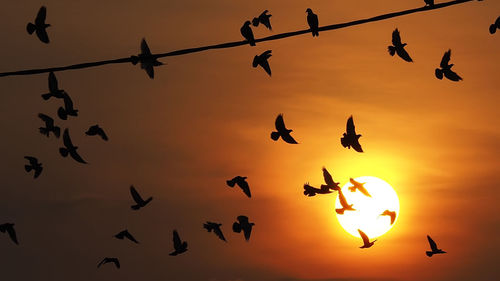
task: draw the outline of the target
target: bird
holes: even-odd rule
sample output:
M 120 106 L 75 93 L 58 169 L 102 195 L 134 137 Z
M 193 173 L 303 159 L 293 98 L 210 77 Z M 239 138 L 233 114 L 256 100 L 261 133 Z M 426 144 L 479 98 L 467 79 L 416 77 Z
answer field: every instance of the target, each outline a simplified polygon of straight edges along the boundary
M 44 100 L 48 100 L 52 97 L 59 98 L 59 99 L 63 98 L 63 93 L 64 95 L 65 91 L 61 89 L 59 89 L 58 85 L 58 81 L 54 73 L 55 72 L 50 72 L 48 78 L 48 82 L 49 92 L 41 95 L 41 96 Z
M 463 80 L 458 74 L 451 70 L 451 68 L 455 65 L 453 64 L 449 64 L 449 63 L 451 56 L 451 49 L 450 49 L 446 52 L 445 52 L 443 56 L 440 64 L 440 68 L 436 68 L 435 73 L 436 78 L 441 79 L 439 80 L 443 79 L 443 75 L 447 78 L 452 81 L 459 82 L 457 81 Z
M 234 222 L 232 228 L 234 233 L 240 233 L 243 229 L 245 240 L 249 241 L 251 234 L 252 229 L 255 224 L 253 223 L 249 223 L 248 217 L 243 215 L 241 215 L 236 218 L 238 222 Z
M 374 241 L 370 242 L 368 237 L 364 232 L 359 229 L 358 230 L 358 231 L 363 241 L 364 245 L 359 248 L 369 248 L 374 245 L 374 243 L 378 240 L 372 240 Z
M 60 155 L 67 158 L 68 154 L 76 161 L 83 164 L 87 164 L 77 152 L 78 147 L 73 145 L 69 134 L 69 129 L 66 128 L 63 134 L 63 143 L 65 147 L 60 147 L 59 149 Z
M 346 210 L 351 211 L 355 211 L 357 210 L 353 208 L 353 204 L 348 204 L 344 195 L 341 189 L 338 190 L 339 200 L 342 206 L 342 208 L 338 209 L 336 209 L 336 213 L 342 215 L 343 215 Z
M 142 200 L 144 199 L 142 198 L 132 184 L 130 187 L 130 192 L 134 201 L 135 201 L 136 205 L 132 205 L 131 208 L 134 210 L 138 210 L 141 208 L 146 206 L 153 198 L 154 197 L 150 197 L 146 200 Z
M 322 168 L 324 180 L 326 184 L 327 185 L 321 185 L 321 188 L 325 188 L 332 189 L 337 191 L 340 190 L 339 184 L 341 183 L 337 182 L 334 182 L 333 178 L 325 167 Z
M 185 241 L 181 241 L 180 237 L 177 231 L 175 229 L 173 232 L 173 239 L 174 247 L 174 251 L 169 254 L 171 256 L 175 256 L 179 254 L 183 253 L 187 251 L 187 242 Z
M 318 29 L 319 23 L 318 16 L 315 14 L 313 12 L 309 7 L 306 11 L 306 13 L 308 13 L 307 17 L 307 21 L 312 33 L 312 37 L 319 36 L 319 32 Z
M 34 24 L 30 22 L 31 23 L 28 23 L 26 28 L 29 35 L 33 34 L 36 30 L 36 34 L 40 41 L 44 43 L 49 43 L 49 38 L 47 33 L 46 28 L 52 26 L 49 24 L 45 23 L 46 17 L 46 7 L 42 6 L 39 10 L 35 19 Z
M 242 35 L 248 42 L 250 46 L 256 46 L 255 41 L 252 29 L 250 25 L 251 25 L 251 23 L 250 21 L 246 21 L 240 29 L 240 32 Z
M 64 107 L 59 107 L 57 114 L 58 114 L 59 118 L 66 121 L 68 116 L 72 116 L 77 117 L 78 115 L 78 110 L 75 109 L 71 98 L 70 97 L 67 93 L 63 93 L 62 96 L 62 97 L 64 101 Z
M 272 55 L 271 54 L 272 50 L 268 50 L 259 55 L 256 55 L 253 60 L 252 66 L 255 68 L 260 65 L 266 72 L 270 77 L 271 75 L 271 69 L 268 60 Z
M 141 69 L 144 69 L 150 78 L 150 79 L 154 79 L 154 67 L 155 67 L 163 65 L 165 64 L 157 60 L 152 54 L 144 37 L 141 42 L 141 52 L 139 55 L 135 56 L 131 56 L 131 61 L 133 65 L 135 65 L 140 62 Z
M 5 223 L 0 225 L 0 232 L 4 233 L 7 232 L 12 241 L 16 244 L 19 245 L 14 227 L 15 224 L 11 223 Z
M 500 16 L 496 19 L 495 23 L 490 25 L 489 30 L 490 34 L 492 34 L 496 33 L 496 30 L 499 29 L 500 29 Z
M 247 177 L 237 176 L 230 180 L 227 180 L 226 182 L 229 187 L 234 187 L 236 183 L 250 199 L 251 198 L 251 194 L 249 185 L 247 181 L 246 182 Z
M 392 44 L 394 45 L 388 46 L 388 51 L 391 56 L 393 56 L 397 53 L 399 57 L 408 62 L 413 62 L 412 58 L 410 56 L 404 48 L 407 44 L 408 43 L 403 43 L 402 44 L 399 30 L 397 28 L 393 31 L 392 36 Z
M 215 233 L 220 240 L 227 242 L 220 228 L 221 225 L 222 227 L 222 224 L 208 221 L 207 222 L 203 224 L 204 230 L 205 228 L 208 232 L 212 232 Z
M 350 183 L 354 186 L 350 186 L 349 189 L 351 192 L 355 192 L 357 188 L 357 190 L 358 190 L 365 195 L 369 197 L 371 197 L 371 196 L 368 192 L 364 186 L 365 183 L 360 183 L 356 181 L 352 178 L 350 178 Z
M 106 257 L 97 265 L 98 269 L 101 265 L 106 264 L 112 262 L 116 267 L 117 268 L 119 269 L 120 267 L 120 263 L 118 259 L 119 258 L 114 258 Z
M 426 251 L 426 255 L 429 257 L 431 257 L 435 254 L 442 254 L 447 253 L 441 249 L 439 249 L 438 250 L 437 245 L 432 238 L 428 235 L 427 234 L 427 238 L 431 248 L 431 251 Z
M 37 158 L 30 156 L 23 157 L 29 161 L 29 165 L 24 165 L 26 172 L 34 171 L 34 177 L 35 179 L 38 178 L 42 171 L 43 170 L 42 163 L 39 163 Z
M 275 121 L 275 125 L 276 131 L 271 132 L 271 139 L 275 141 L 276 141 L 281 137 L 286 143 L 293 144 L 298 144 L 298 142 L 289 134 L 294 130 L 291 130 L 287 129 L 284 123 L 283 116 L 283 114 L 279 114 L 276 119 Z
M 346 133 L 344 133 L 342 138 L 341 139 L 341 143 L 344 147 L 348 147 L 350 150 L 351 146 L 355 151 L 360 152 L 360 153 L 364 151 L 359 143 L 359 138 L 363 135 L 357 134 L 356 134 L 353 120 L 353 116 L 351 115 L 348 119 L 346 127 Z
M 43 135 L 49 137 L 49 133 L 52 132 L 58 139 L 60 136 L 60 127 L 54 125 L 54 119 L 47 115 L 40 113 L 39 112 L 38 116 L 41 120 L 45 122 L 45 127 L 41 127 L 39 128 L 39 132 Z
M 254 17 L 252 21 L 253 26 L 258 27 L 259 23 L 264 25 L 267 28 L 272 31 L 272 27 L 270 22 L 270 18 L 272 15 L 266 13 L 270 12 L 268 10 L 264 10 L 258 17 Z
M 396 212 L 394 211 L 385 210 L 381 215 L 382 217 L 382 215 L 386 216 L 390 216 L 390 224 L 392 225 L 394 223 L 396 216 Z
M 434 0 L 424 0 L 424 1 L 426 5 L 425 6 L 433 7 L 434 5 Z
M 126 238 L 133 242 L 137 244 L 139 243 L 130 233 L 127 229 L 124 230 L 113 236 L 115 237 L 115 238 L 123 240 L 125 238 Z
M 317 194 L 326 194 L 333 193 L 327 185 L 322 185 L 321 188 L 316 188 L 311 186 L 307 183 L 306 182 L 303 186 L 304 190 L 303 194 L 309 197 L 315 196 Z
M 106 134 L 103 129 L 97 125 L 98 124 L 92 126 L 84 133 L 89 136 L 93 136 L 97 135 L 101 137 L 104 141 L 108 141 L 108 138 Z

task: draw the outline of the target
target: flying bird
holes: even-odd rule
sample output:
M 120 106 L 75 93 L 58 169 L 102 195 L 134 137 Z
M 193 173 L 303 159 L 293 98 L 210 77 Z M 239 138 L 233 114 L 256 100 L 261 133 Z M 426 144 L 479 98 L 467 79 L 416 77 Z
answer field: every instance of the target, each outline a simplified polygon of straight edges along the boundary
M 253 26 L 258 27 L 259 23 L 262 24 L 267 28 L 272 31 L 271 23 L 270 22 L 270 17 L 273 15 L 267 14 L 269 10 L 266 10 L 260 14 L 259 17 L 254 17 L 252 21 Z
M 46 7 L 42 6 L 39 10 L 35 19 L 34 24 L 30 22 L 31 23 L 28 23 L 26 28 L 28 33 L 30 35 L 36 32 L 36 34 L 40 41 L 44 43 L 49 43 L 49 38 L 46 29 L 47 27 L 51 26 L 50 24 L 46 24 L 45 22 L 46 18 Z
M 243 37 L 247 40 L 250 45 L 251 46 L 255 46 L 255 41 L 252 29 L 250 25 L 251 25 L 251 23 L 250 21 L 246 21 L 240 29 L 240 31 Z
M 351 192 L 355 192 L 357 188 L 357 190 L 358 190 L 366 196 L 371 197 L 371 195 L 369 194 L 364 186 L 365 183 L 360 183 L 356 181 L 352 178 L 350 178 L 350 183 L 354 186 L 350 186 L 349 189 Z
M 141 42 L 141 52 L 139 55 L 135 56 L 131 56 L 131 61 L 133 65 L 135 65 L 140 62 L 141 69 L 144 69 L 148 75 L 151 79 L 154 79 L 154 67 L 164 65 L 164 64 L 156 59 L 152 54 L 145 39 L 143 38 Z
M 394 45 L 388 46 L 388 51 L 391 56 L 393 56 L 397 53 L 399 57 L 408 62 L 413 62 L 412 58 L 410 56 L 404 48 L 407 44 L 408 43 L 402 43 L 401 40 L 400 34 L 398 29 L 397 28 L 393 31 L 392 36 L 392 44 Z
M 318 27 L 319 29 L 319 23 L 318 16 L 315 14 L 313 12 L 309 7 L 306 11 L 306 13 L 308 13 L 307 17 L 307 21 L 312 33 L 312 37 L 319 36 L 319 32 Z
M 426 255 L 429 257 L 431 257 L 435 254 L 442 254 L 447 253 L 441 249 L 438 249 L 437 245 L 432 238 L 428 235 L 427 234 L 427 238 L 431 248 L 431 251 L 426 251 Z
M 436 68 L 435 73 L 436 78 L 441 79 L 439 80 L 443 79 L 443 75 L 444 73 L 444 77 L 448 78 L 449 80 L 457 82 L 461 80 L 463 80 L 458 74 L 451 70 L 451 68 L 455 65 L 453 64 L 449 64 L 449 63 L 451 56 L 451 50 L 450 48 L 443 56 L 440 64 L 440 68 Z
M 134 201 L 135 201 L 136 205 L 132 205 L 131 208 L 134 210 L 138 210 L 141 208 L 146 206 L 146 205 L 154 198 L 150 197 L 146 200 L 143 200 L 143 199 L 132 185 L 131 184 L 130 191 L 130 192 L 132 196 Z
M 139 242 L 131 235 L 127 229 L 124 230 L 113 236 L 116 238 L 122 240 L 126 238 L 133 242 L 138 244 Z
M 253 60 L 252 66 L 255 68 L 260 65 L 266 72 L 270 77 L 271 75 L 271 69 L 268 60 L 272 55 L 271 54 L 272 50 L 268 50 L 259 55 L 256 55 Z
M 496 19 L 495 23 L 490 25 L 489 30 L 490 34 L 492 34 L 496 33 L 496 30 L 499 29 L 500 29 L 500 16 Z
M 355 151 L 359 152 L 363 152 L 363 150 L 359 142 L 359 138 L 363 135 L 357 134 L 356 135 L 352 114 L 347 121 L 346 129 L 346 133 L 344 133 L 342 138 L 341 139 L 341 143 L 344 147 L 348 147 L 350 150 L 351 146 Z
M 315 196 L 317 194 L 326 194 L 333 193 L 327 185 L 322 185 L 320 189 L 311 186 L 307 183 L 306 182 L 303 186 L 304 190 L 303 194 L 309 197 Z
M 386 216 L 390 216 L 390 224 L 392 225 L 394 223 L 396 216 L 396 212 L 394 211 L 385 210 L 381 215 Z
M 14 224 L 12 223 L 5 223 L 0 225 L 0 232 L 3 233 L 7 232 L 9 236 L 14 243 L 18 245 L 19 243 L 17 239 L 16 233 L 14 229 Z
M 212 232 L 217 235 L 218 238 L 226 242 L 227 242 L 220 228 L 221 225 L 222 227 L 222 224 L 208 221 L 207 222 L 203 224 L 204 230 L 205 228 L 208 232 Z
M 72 116 L 77 117 L 78 115 L 78 110 L 75 109 L 72 100 L 68 94 L 64 92 L 62 95 L 62 97 L 64 101 L 64 107 L 59 107 L 57 114 L 58 114 L 59 118 L 66 121 L 68 116 Z
M 230 180 L 227 180 L 226 182 L 229 187 L 234 187 L 236 183 L 250 199 L 251 198 L 251 194 L 249 185 L 247 181 L 246 182 L 247 177 L 237 176 Z
M 43 169 L 42 164 L 43 163 L 39 163 L 37 158 L 30 156 L 23 157 L 29 161 L 29 165 L 24 165 L 26 172 L 31 172 L 33 169 L 34 173 L 34 178 L 36 179 L 41 173 Z
M 48 82 L 49 92 L 41 95 L 41 96 L 44 100 L 48 100 L 52 97 L 59 98 L 59 99 L 63 98 L 63 93 L 64 95 L 65 91 L 61 89 L 59 89 L 58 85 L 58 81 L 54 73 L 50 71 L 48 78 Z
M 283 114 L 279 114 L 276 119 L 275 122 L 275 127 L 277 131 L 273 131 L 271 134 L 271 139 L 275 141 L 276 141 L 281 137 L 286 143 L 293 144 L 298 144 L 297 141 L 289 134 L 294 130 L 291 130 L 287 129 L 284 123 L 283 116 Z
M 337 191 L 340 190 L 339 184 L 341 183 L 337 182 L 334 182 L 334 181 L 331 175 L 325 167 L 322 168 L 324 180 L 326 184 L 327 185 L 321 185 L 322 190 L 324 188 L 332 189 Z
M 120 263 L 118 259 L 119 258 L 112 258 L 106 257 L 97 265 L 98 269 L 100 266 L 111 262 L 112 263 L 114 263 L 115 267 L 119 269 L 120 267 Z
M 84 133 L 89 136 L 93 136 L 97 135 L 101 137 L 104 141 L 108 141 L 108 138 L 106 134 L 103 129 L 97 125 L 98 124 L 92 126 Z
M 68 154 L 76 161 L 80 163 L 87 164 L 77 152 L 78 147 L 73 145 L 69 134 L 69 129 L 66 128 L 63 134 L 63 143 L 65 147 L 60 147 L 59 149 L 60 155 L 67 158 Z
M 346 210 L 351 211 L 355 211 L 357 210 L 353 208 L 353 204 L 348 204 L 344 195 L 341 189 L 338 190 L 339 200 L 342 206 L 343 207 L 339 209 L 335 209 L 337 214 L 343 215 Z
M 181 241 L 180 237 L 177 231 L 175 229 L 173 232 L 173 237 L 174 251 L 169 254 L 171 256 L 175 256 L 179 254 L 183 253 L 187 251 L 187 242 L 185 241 Z
M 234 222 L 232 228 L 233 228 L 233 232 L 238 233 L 240 233 L 243 229 L 245 240 L 249 241 L 251 234 L 252 229 L 255 224 L 253 223 L 249 223 L 248 217 L 246 216 L 241 215 L 236 218 L 238 222 Z
M 425 6 L 433 7 L 434 5 L 434 0 L 424 0 L 424 1 L 426 5 Z
M 369 248 L 374 245 L 374 244 L 377 240 L 370 242 L 368 237 L 364 232 L 359 229 L 358 230 L 358 231 L 361 236 L 361 237 L 363 240 L 364 245 L 359 248 Z
M 38 116 L 41 120 L 45 122 L 45 127 L 41 127 L 39 128 L 39 132 L 43 135 L 49 137 L 49 133 L 52 132 L 58 139 L 60 136 L 60 127 L 54 125 L 54 119 L 47 115 L 40 113 L 39 112 Z

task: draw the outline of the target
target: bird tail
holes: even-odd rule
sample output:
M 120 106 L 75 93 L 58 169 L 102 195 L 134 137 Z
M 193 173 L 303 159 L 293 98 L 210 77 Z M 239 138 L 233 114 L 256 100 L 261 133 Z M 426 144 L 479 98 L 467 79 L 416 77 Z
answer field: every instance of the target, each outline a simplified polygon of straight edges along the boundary
M 26 172 L 30 172 L 33 168 L 33 167 L 29 165 L 25 165 L 24 167 L 25 167 Z
M 232 227 L 233 231 L 237 233 L 240 233 L 242 228 L 241 229 L 241 224 L 240 224 L 236 222 L 234 222 Z
M 253 26 L 258 27 L 259 23 L 259 18 L 254 17 L 252 21 Z
M 66 157 L 67 157 L 69 152 L 68 149 L 62 147 L 58 149 L 60 150 L 59 151 L 61 155 L 61 156 Z
M 490 25 L 489 30 L 490 34 L 495 34 L 496 32 L 497 26 L 495 24 L 491 24 L 493 25 Z
M 26 28 L 27 32 L 31 35 L 36 30 L 36 26 L 34 24 L 30 23 L 28 23 Z
M 250 40 L 249 42 L 250 46 L 256 46 L 256 44 L 254 40 Z
M 435 74 L 436 78 L 439 78 L 437 79 L 442 80 L 443 78 L 443 71 L 441 69 L 437 68 L 436 67 Z
M 58 110 L 57 115 L 58 113 L 59 118 L 63 120 L 67 120 L 67 113 L 65 109 L 61 107 Z
M 234 187 L 235 185 L 235 181 L 233 180 L 227 180 L 226 182 L 229 187 Z
M 316 30 L 312 32 L 313 37 L 318 36 L 319 36 L 319 32 L 320 31 Z
M 391 56 L 394 56 L 396 52 L 396 48 L 393 46 L 388 46 L 388 51 Z
M 42 135 L 46 135 L 48 138 L 49 134 L 49 130 L 48 129 L 44 127 L 40 127 L 39 130 L 39 131 Z
M 434 253 L 431 251 L 426 251 L 426 255 L 429 257 L 433 257 L 432 256 Z
M 275 131 L 277 132 L 273 131 L 271 134 L 271 139 L 275 141 L 276 141 L 278 140 L 280 136 L 279 132 Z
M 52 93 L 44 93 L 46 94 L 42 94 L 41 97 L 45 100 L 47 100 L 51 98 L 52 97 Z
M 53 132 L 56 137 L 59 138 L 60 136 L 60 127 L 56 126 L 54 126 Z M 48 134 L 47 135 L 48 137 Z

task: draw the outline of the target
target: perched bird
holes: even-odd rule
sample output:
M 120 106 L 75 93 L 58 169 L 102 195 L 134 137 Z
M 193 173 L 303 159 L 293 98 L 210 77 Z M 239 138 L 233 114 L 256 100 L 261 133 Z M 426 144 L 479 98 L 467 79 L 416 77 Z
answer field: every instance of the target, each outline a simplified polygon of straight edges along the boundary
M 230 180 L 227 180 L 226 182 L 229 187 L 234 187 L 236 183 L 250 199 L 251 198 L 251 194 L 249 185 L 246 180 L 248 178 L 246 177 L 237 176 Z
M 260 14 L 259 17 L 254 17 L 252 21 L 253 26 L 258 27 L 259 23 L 262 24 L 267 28 L 272 31 L 271 23 L 270 22 L 270 17 L 273 15 L 267 14 L 269 10 L 266 10 Z
M 103 129 L 96 124 L 90 127 L 85 134 L 89 136 L 93 136 L 97 135 L 101 137 L 103 140 L 107 141 L 108 139 L 107 135 L 106 134 Z
M 338 209 L 336 209 L 336 213 L 342 215 L 346 210 L 351 211 L 355 211 L 357 210 L 353 208 L 353 204 L 348 204 L 344 195 L 341 189 L 338 190 L 339 200 L 342 206 L 342 208 Z
M 358 230 L 358 231 L 360 235 L 363 240 L 364 245 L 359 248 L 369 248 L 374 245 L 374 244 L 377 240 L 370 242 L 368 237 L 364 232 L 359 229 Z
M 68 116 L 72 116 L 77 117 L 78 115 L 78 110 L 75 109 L 71 98 L 70 97 L 67 93 L 63 93 L 62 96 L 62 97 L 64 101 L 64 107 L 59 107 L 57 114 L 58 114 L 59 118 L 66 121 Z
M 360 183 L 356 181 L 352 178 L 350 178 L 350 183 L 354 186 L 350 186 L 349 189 L 351 192 L 355 192 L 357 188 L 357 190 L 358 190 L 365 195 L 369 197 L 371 197 L 371 195 L 369 194 L 364 186 L 365 183 Z
M 19 244 L 17 238 L 16 233 L 14 229 L 14 224 L 12 223 L 5 223 L 0 225 L 0 232 L 3 233 L 7 232 L 9 236 L 14 243 L 18 245 Z
M 437 245 L 432 238 L 428 235 L 427 234 L 427 238 L 431 248 L 431 251 L 426 251 L 426 255 L 429 257 L 431 257 L 435 254 L 442 254 L 447 253 L 441 249 L 439 249 L 438 250 Z
M 436 68 L 435 73 L 436 78 L 440 79 L 440 81 L 443 77 L 443 73 L 446 78 L 447 78 L 452 81 L 459 82 L 457 81 L 463 80 L 458 74 L 451 70 L 451 68 L 455 65 L 453 64 L 449 64 L 449 63 L 451 56 L 451 50 L 450 48 L 443 56 L 440 64 L 440 68 Z
M 69 129 L 66 128 L 63 134 L 63 143 L 65 147 L 63 147 L 59 148 L 59 153 L 60 151 L 61 156 L 66 157 L 68 156 L 68 154 L 76 161 L 80 163 L 87 164 L 77 152 L 78 147 L 73 145 L 71 139 L 69 135 Z
M 237 217 L 238 222 L 234 222 L 232 228 L 233 228 L 233 232 L 238 233 L 240 233 L 243 229 L 245 240 L 248 241 L 249 241 L 251 235 L 252 227 L 256 224 L 252 223 L 249 223 L 248 217 L 246 216 L 241 215 Z
M 319 36 L 319 30 L 318 32 L 319 24 L 318 16 L 315 14 L 313 12 L 309 7 L 306 11 L 306 13 L 308 13 L 307 17 L 307 21 L 312 33 L 312 36 Z
M 154 197 L 150 197 L 146 200 L 143 200 L 143 199 L 132 185 L 130 187 L 130 192 L 132 196 L 134 201 L 135 201 L 136 205 L 132 205 L 131 208 L 134 210 L 138 210 L 141 208 L 146 206 L 153 198 Z
M 434 5 L 434 0 L 424 0 L 424 1 L 426 5 L 425 6 L 433 7 Z
M 250 45 L 251 46 L 255 46 L 255 41 L 252 29 L 250 25 L 251 25 L 251 23 L 250 21 L 246 21 L 240 29 L 240 31 L 243 37 L 247 40 Z
M 391 226 L 394 222 L 396 217 L 396 212 L 394 211 L 385 210 L 381 215 L 382 217 L 382 215 L 386 216 L 390 216 L 390 220 Z
M 173 256 L 175 256 L 179 254 L 183 253 L 187 251 L 187 242 L 185 241 L 181 241 L 181 240 L 177 231 L 175 230 L 174 229 L 173 234 L 174 252 L 172 252 L 168 255 Z
M 322 185 L 320 189 L 311 186 L 307 183 L 305 183 L 303 187 L 304 189 L 304 190 L 303 194 L 309 197 L 315 196 L 317 194 L 326 194 L 333 193 L 327 185 Z
M 402 43 L 401 40 L 400 34 L 398 29 L 397 28 L 393 31 L 392 36 L 392 44 L 394 45 L 388 46 L 388 51 L 391 56 L 393 56 L 397 53 L 399 57 L 408 62 L 413 62 L 412 58 L 410 56 L 404 48 L 407 44 L 408 43 Z
M 284 123 L 283 116 L 283 114 L 279 114 L 276 119 L 275 121 L 275 125 L 276 131 L 271 132 L 271 139 L 275 141 L 276 141 L 281 137 L 286 143 L 293 144 L 298 144 L 297 141 L 289 134 L 294 130 L 291 130 L 287 129 Z
M 267 50 L 260 55 L 256 55 L 253 60 L 252 66 L 255 68 L 260 65 L 266 72 L 270 77 L 271 75 L 271 71 L 270 66 L 268 60 L 272 55 L 271 54 L 272 51 L 271 50 Z
M 42 135 L 46 135 L 48 138 L 51 131 L 58 139 L 60 136 L 60 127 L 54 125 L 54 119 L 47 115 L 40 113 L 39 112 L 38 116 L 41 120 L 45 122 L 45 127 L 41 127 L 40 126 L 39 131 Z
M 126 238 L 133 242 L 138 244 L 139 242 L 131 235 L 127 229 L 124 230 L 113 236 L 115 237 L 115 238 L 123 240 L 125 238 Z
M 226 242 L 226 240 L 224 236 L 220 227 L 222 224 L 208 221 L 202 226 L 209 232 L 213 232 L 212 231 L 216 234 L 218 238 Z
M 119 258 L 112 258 L 106 257 L 97 265 L 98 269 L 101 265 L 106 264 L 112 262 L 110 263 L 114 263 L 115 267 L 119 269 L 120 267 L 120 263 L 118 259 Z
M 164 64 L 156 59 L 152 54 L 145 39 L 143 38 L 141 42 L 141 52 L 139 55 L 135 56 L 131 56 L 131 61 L 133 65 L 135 65 L 140 62 L 141 68 L 145 70 L 148 75 L 151 79 L 154 79 L 154 67 L 164 65 Z
M 359 143 L 359 138 L 363 135 L 357 134 L 356 135 L 352 114 L 347 121 L 346 129 L 346 133 L 344 133 L 342 138 L 341 139 L 341 143 L 344 147 L 348 147 L 350 150 L 351 146 L 355 151 L 359 152 L 363 152 L 361 145 Z
M 321 185 L 322 190 L 324 188 L 332 189 L 338 191 L 340 190 L 339 184 L 341 183 L 337 182 L 334 182 L 333 178 L 325 167 L 322 168 L 324 180 L 326 184 L 327 185 Z
M 28 33 L 31 35 L 32 34 L 36 31 L 36 34 L 40 41 L 44 43 L 49 43 L 49 38 L 46 29 L 47 27 L 51 26 L 50 24 L 46 24 L 45 22 L 46 18 L 46 7 L 42 6 L 39 10 L 35 19 L 34 24 L 30 22 L 31 23 L 28 23 L 26 28 Z
M 489 30 L 490 34 L 492 34 L 496 33 L 496 30 L 499 29 L 500 29 L 500 16 L 496 19 L 495 23 L 490 25 Z
M 49 92 L 41 95 L 41 96 L 44 100 L 48 100 L 52 97 L 59 98 L 59 99 L 63 98 L 63 94 L 66 93 L 66 92 L 58 87 L 58 81 L 54 73 L 50 71 L 48 78 L 48 82 Z
M 39 163 L 37 158 L 29 156 L 27 156 L 23 157 L 29 161 L 29 165 L 24 165 L 26 172 L 34 171 L 34 178 L 36 179 L 41 173 L 43 169 L 42 164 L 43 163 Z

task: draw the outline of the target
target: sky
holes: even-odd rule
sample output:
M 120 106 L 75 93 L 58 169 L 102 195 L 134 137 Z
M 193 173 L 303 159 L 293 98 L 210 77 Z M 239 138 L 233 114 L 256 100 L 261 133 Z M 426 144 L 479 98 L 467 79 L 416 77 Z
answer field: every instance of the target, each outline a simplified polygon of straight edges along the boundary
M 2 95 L 0 129 L 3 133 L 1 151 L 0 223 L 14 222 L 20 245 L 13 244 L 5 234 L 0 234 L 2 280 L 157 280 L 258 281 L 493 280 L 498 274 L 500 215 L 498 207 L 500 172 L 500 122 L 498 86 L 500 34 L 490 35 L 487 28 L 500 14 L 500 1 L 486 0 L 325 32 L 315 39 L 309 34 L 259 44 L 159 59 L 167 65 L 156 68 L 153 81 L 137 66 L 122 64 L 56 73 L 60 87 L 69 93 L 80 115 L 63 122 L 56 117 L 59 100 L 42 101 L 40 94 L 47 92 L 47 74 L 0 78 Z M 260 27 L 254 30 L 256 38 L 307 28 L 305 9 L 310 8 L 319 16 L 320 26 L 349 21 L 422 6 L 423 0 L 286 1 L 201 1 L 189 0 L 95 1 L 24 1 L 3 2 L 2 29 L 2 72 L 125 57 L 138 53 L 141 39 L 145 37 L 153 53 L 241 40 L 240 25 L 266 9 L 270 10 L 273 32 Z M 335 194 L 308 198 L 302 194 L 303 183 L 322 184 L 321 168 L 325 166 L 342 186 L 352 177 L 375 176 L 391 184 L 399 196 L 400 213 L 396 224 L 369 249 L 359 249 L 361 240 L 348 234 L 338 223 L 334 210 Z M 62 128 L 68 128 L 73 141 L 88 166 L 58 155 L 61 140 L 40 135 L 38 113 L 50 114 Z M 47 46 L 25 32 L 26 24 L 33 20 L 41 4 L 46 6 L 51 42 Z M 353 115 L 365 154 L 342 148 L 340 141 L 348 116 Z M 458 83 L 434 78 L 434 71 L 446 50 L 452 49 L 451 63 L 464 80 Z M 269 135 L 280 112 L 300 145 L 272 141 Z M 414 63 L 408 63 L 387 53 L 393 29 L 398 28 Z M 249 243 L 230 229 L 237 215 L 247 215 L 255 225 Z M 253 194 L 250 200 L 239 190 L 227 188 L 225 181 L 237 175 L 247 176 Z M 270 48 L 272 76 L 250 66 L 254 56 Z M 38 156 L 45 169 L 37 180 L 23 170 L 26 155 Z M 130 185 L 134 185 L 144 197 L 153 196 L 151 204 L 138 211 L 131 211 Z M 173 228 L 190 244 L 188 252 L 171 258 Z M 201 227 L 207 220 L 220 222 L 228 242 L 224 243 Z M 97 123 L 109 134 L 109 142 L 85 135 L 86 128 Z M 427 258 L 429 234 L 448 254 Z M 126 228 L 141 242 L 137 245 L 114 239 L 113 235 Z M 111 266 L 95 267 L 106 256 L 119 258 L 122 266 L 119 270 Z

